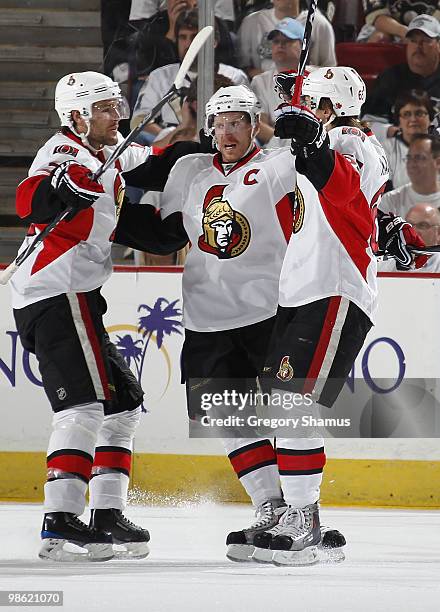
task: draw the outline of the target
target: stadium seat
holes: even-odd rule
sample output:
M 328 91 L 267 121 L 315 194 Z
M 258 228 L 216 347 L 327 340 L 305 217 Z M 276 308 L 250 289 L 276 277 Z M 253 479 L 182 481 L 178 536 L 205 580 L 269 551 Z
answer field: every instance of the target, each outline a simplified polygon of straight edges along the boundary
M 379 74 L 387 68 L 406 61 L 405 46 L 401 44 L 389 43 L 357 43 L 346 42 L 336 44 L 336 53 L 338 65 L 344 66 L 350 66 L 356 69 L 365 81 L 368 89 Z

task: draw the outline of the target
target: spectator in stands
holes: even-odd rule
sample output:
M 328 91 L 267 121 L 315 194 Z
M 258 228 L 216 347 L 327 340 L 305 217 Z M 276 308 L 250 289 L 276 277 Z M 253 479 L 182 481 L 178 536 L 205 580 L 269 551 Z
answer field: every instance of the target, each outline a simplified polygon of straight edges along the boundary
M 431 246 L 439 244 L 440 240 L 440 209 L 429 204 L 421 203 L 412 207 L 408 212 L 405 219 L 413 226 L 421 238 L 427 246 Z
M 195 8 L 198 0 L 167 0 L 166 4 L 167 8 L 157 13 L 152 17 L 144 22 L 136 41 L 136 66 L 137 76 L 145 76 L 155 69 L 179 61 L 175 28 L 179 15 Z M 216 18 L 216 23 L 219 33 L 217 52 L 218 61 L 230 65 L 236 65 L 235 49 L 231 36 L 227 27 L 221 19 Z
M 271 57 L 271 47 L 270 42 L 267 38 L 268 34 L 276 27 L 277 23 L 287 17 L 295 18 L 304 24 L 307 16 L 307 11 L 300 12 L 299 0 L 273 0 L 273 8 L 260 10 L 253 13 L 244 18 L 238 32 L 239 51 L 241 65 L 251 77 L 273 68 L 274 63 Z M 313 26 L 309 59 L 309 63 L 319 66 L 336 66 L 335 39 L 331 24 L 318 9 Z
M 160 100 L 170 88 L 178 72 L 179 66 L 198 31 L 198 14 L 196 10 L 180 13 L 175 25 L 175 34 L 179 61 L 156 69 L 150 75 L 142 87 L 135 103 L 132 120 L 132 127 L 140 122 L 144 117 Z M 161 134 L 163 129 L 177 126 L 181 120 L 181 101 L 177 99 L 164 106 L 159 117 L 147 125 L 144 129 L 145 135 L 151 135 L 142 143 L 150 143 Z M 248 84 L 247 76 L 242 70 L 219 62 L 216 67 L 218 73 L 231 80 L 233 85 Z M 216 49 L 219 42 L 220 34 L 216 27 L 215 34 L 215 43 Z M 188 87 L 190 82 L 188 79 Z
M 364 6 L 365 24 L 362 28 L 357 38 L 358 42 L 399 42 L 405 39 L 408 29 L 408 25 L 413 18 L 421 14 L 426 14 L 431 15 L 438 19 L 440 18 L 440 2 L 437 0 L 426 0 L 422 2 L 419 0 L 387 0 L 363 0 Z
M 274 29 L 267 35 L 272 47 L 272 56 L 275 66 L 271 69 L 255 76 L 252 80 L 251 87 L 261 104 L 262 108 L 258 138 L 259 142 L 271 146 L 279 146 L 285 142 L 274 136 L 274 130 L 275 118 L 274 111 L 281 101 L 274 88 L 274 75 L 281 71 L 296 70 L 298 66 L 304 32 L 304 26 L 297 20 L 287 17 L 278 23 Z
M 380 208 L 383 212 L 391 212 L 404 218 L 413 206 L 421 203 L 428 204 L 436 208 L 440 207 L 440 183 L 439 179 L 440 161 L 440 137 L 432 134 L 415 134 L 410 144 L 407 159 L 407 171 L 410 179 L 409 183 L 385 194 L 381 199 Z
M 392 122 L 392 109 L 398 94 L 405 90 L 412 89 L 425 90 L 431 98 L 435 107 L 440 111 L 440 24 L 434 17 L 427 15 L 420 15 L 410 22 L 406 36 L 407 43 L 406 52 L 407 63 L 396 65 L 387 69 L 380 74 L 372 91 L 368 96 L 363 108 L 363 119 L 368 120 L 377 137 L 384 139 Z
M 398 95 L 394 109 L 394 121 L 395 125 L 390 127 L 388 131 L 388 137 L 381 141 L 388 159 L 390 168 L 390 178 L 391 188 L 396 188 L 406 184 L 410 181 L 406 168 L 406 160 L 409 145 L 414 134 L 421 133 L 428 133 L 430 123 L 433 119 L 434 112 L 431 100 L 426 92 L 415 90 L 411 90 Z
M 129 55 L 129 39 L 130 29 L 128 24 L 130 11 L 130 1 L 124 0 L 101 0 L 100 5 L 101 29 L 101 36 L 103 48 L 103 57 L 104 73 L 109 76 L 113 76 L 114 80 L 121 83 L 128 79 L 129 67 L 128 61 Z
M 149 19 L 158 13 L 158 12 L 166 10 L 166 0 L 132 0 L 131 5 L 130 20 L 138 20 Z M 235 15 L 233 0 L 217 0 L 215 4 L 215 15 L 226 22 L 227 22 L 230 29 L 234 29 Z
M 440 241 L 440 210 L 435 206 L 425 203 L 419 203 L 409 209 L 405 218 L 414 228 L 427 247 L 431 246 L 438 245 Z M 419 273 L 434 272 L 440 272 L 440 254 L 435 254 L 430 256 L 426 264 L 422 267 L 410 271 Z M 394 258 L 378 263 L 378 272 L 397 272 Z
M 199 141 L 199 134 L 197 131 L 197 76 L 192 82 L 188 90 L 187 95 L 182 103 L 181 114 L 181 120 L 178 126 L 172 127 L 162 131 L 160 135 L 160 139 L 155 139 L 154 144 L 158 147 L 162 147 L 182 141 Z M 228 78 L 218 73 L 214 77 L 214 93 L 221 87 L 227 87 L 235 84 Z

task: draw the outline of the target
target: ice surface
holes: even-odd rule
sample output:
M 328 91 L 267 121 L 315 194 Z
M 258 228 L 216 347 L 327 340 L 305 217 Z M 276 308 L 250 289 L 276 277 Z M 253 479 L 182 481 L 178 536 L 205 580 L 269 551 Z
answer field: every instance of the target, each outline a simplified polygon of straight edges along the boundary
M 233 612 L 436 612 L 440 609 L 440 511 L 339 509 L 322 508 L 321 519 L 324 524 L 339 528 L 347 538 L 346 561 L 339 564 L 321 564 L 303 568 L 280 568 L 255 564 L 235 564 L 225 558 L 225 537 L 228 532 L 245 527 L 253 517 L 250 506 L 206 503 L 159 507 L 131 506 L 125 514 L 151 531 L 151 554 L 146 560 L 80 564 L 57 564 L 40 561 L 37 557 L 42 510 L 38 504 L 0 504 L 0 590 L 64 590 L 64 606 L 58 609 L 70 612 L 208 612 L 212 611 Z

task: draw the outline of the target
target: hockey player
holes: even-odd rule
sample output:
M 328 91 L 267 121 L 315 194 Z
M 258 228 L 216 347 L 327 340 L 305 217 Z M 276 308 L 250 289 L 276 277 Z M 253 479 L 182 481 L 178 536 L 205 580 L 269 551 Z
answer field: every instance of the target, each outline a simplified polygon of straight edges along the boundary
M 206 133 L 213 136 L 218 151 L 214 154 L 192 154 L 178 161 L 172 171 L 163 193 L 161 215 L 164 222 L 181 223 L 192 245 L 185 264 L 183 283 L 185 338 L 182 357 L 183 372 L 186 380 L 190 418 L 200 415 L 200 387 L 192 388 L 191 381 L 211 381 L 213 389 L 205 384 L 203 392 L 216 392 L 216 379 L 229 379 L 236 391 L 241 379 L 255 379 L 262 368 L 277 308 L 279 276 L 288 240 L 292 231 L 299 232 L 303 221 L 303 210 L 294 210 L 296 177 L 295 160 L 288 148 L 262 152 L 254 142 L 258 132 L 260 107 L 254 93 L 242 85 L 218 90 L 206 105 Z M 257 509 L 258 522 L 248 533 L 252 535 L 274 525 L 286 507 L 280 486 L 275 451 L 268 440 L 224 440 L 233 466 Z M 123 207 L 115 238 L 119 242 L 140 248 L 152 249 L 145 237 L 142 206 Z M 359 190 L 358 172 L 343 155 L 334 154 L 331 159 L 337 181 L 341 180 L 342 198 Z M 230 559 L 248 560 L 253 547 L 234 540 L 232 533 L 227 542 Z M 334 536 L 340 546 L 344 539 L 338 531 L 325 535 L 328 544 Z M 310 183 L 303 190 L 305 200 L 316 193 Z M 310 114 L 304 119 L 315 125 L 316 119 Z
M 142 558 L 148 554 L 149 533 L 127 520 L 122 513 L 126 506 L 133 438 L 139 418 L 143 391 L 104 331 L 102 317 L 107 307 L 99 289 L 111 274 L 110 241 L 124 193 L 124 181 L 120 174 L 148 161 L 150 148 L 130 145 L 116 163 L 97 182 L 91 177 L 122 137 L 118 132 L 119 120 L 128 117 L 128 106 L 117 84 L 104 75 L 94 72 L 68 74 L 57 83 L 54 105 L 63 126 L 38 152 L 30 168 L 28 177 L 17 188 L 17 213 L 31 224 L 20 251 L 63 209 L 71 206 L 72 212 L 43 241 L 19 269 L 10 282 L 16 324 L 24 348 L 36 354 L 44 387 L 54 413 L 47 457 L 47 481 L 44 488 L 45 497 L 40 558 L 61 561 L 83 559 L 101 561 L 112 558 L 116 554 L 111 544 L 123 544 L 119 558 Z M 84 511 L 87 485 L 89 489 L 91 517 L 89 526 L 78 519 Z M 75 543 L 82 548 L 78 553 L 66 550 L 65 542 Z
M 275 131 L 276 136 L 293 139 L 291 150 L 298 175 L 298 191 L 304 203 L 303 224 L 289 242 L 280 277 L 279 306 L 263 374 L 272 391 L 310 393 L 317 404 L 332 407 L 374 320 L 377 294 L 375 253 L 378 242 L 405 266 L 412 264 L 405 245 L 422 245 L 413 229 L 401 219 L 379 215 L 377 208 L 388 177 L 388 164 L 379 143 L 364 132 L 357 118 L 365 96 L 365 84 L 352 68 L 339 67 L 317 69 L 304 80 L 303 95 L 308 107 L 284 105 L 278 110 Z M 279 565 L 302 565 L 316 562 L 321 538 L 318 502 L 325 459 L 323 438 L 294 438 L 277 437 L 276 451 L 267 441 L 233 450 L 233 461 L 247 470 L 241 480 L 247 489 L 264 488 L 263 468 L 258 465 L 263 457 L 277 463 L 283 496 L 288 508 L 271 529 L 255 534 L 255 529 L 230 534 L 230 542 L 252 543 L 256 548 L 252 556 L 258 561 L 270 561 Z M 266 519 L 274 521 L 273 487 L 267 486 Z M 351 171 L 337 163 L 341 156 L 351 165 Z
M 296 237 L 301 233 L 307 201 L 315 202 L 318 193 L 314 185 L 295 170 L 295 158 L 288 148 L 261 152 L 255 143 L 259 122 L 259 105 L 253 93 L 243 86 L 222 88 L 212 96 L 206 107 L 206 133 L 213 136 L 218 152 L 214 154 L 195 153 L 178 161 L 172 170 L 162 198 L 161 223 L 174 223 L 176 235 L 186 233 L 192 245 L 186 261 L 183 278 L 185 338 L 182 356 L 183 372 L 186 380 L 190 418 L 195 419 L 200 413 L 198 380 L 204 379 L 203 391 L 216 391 L 216 379 L 229 379 L 236 390 L 241 380 L 255 378 L 262 370 L 277 308 L 279 277 L 288 239 L 294 230 Z M 227 540 L 229 559 L 249 561 L 254 550 L 253 536 L 276 525 L 286 510 L 275 451 L 269 440 L 230 439 L 224 442 L 232 464 L 257 510 L 257 522 L 248 529 L 230 534 Z M 311 112 L 301 113 L 300 133 L 309 133 L 318 126 L 322 128 L 319 146 L 315 143 L 318 165 L 325 165 L 318 175 L 322 181 L 321 190 L 335 208 L 342 202 L 355 201 L 361 191 L 359 171 L 352 159 L 331 150 L 321 122 Z M 144 206 L 128 206 L 123 208 L 114 239 L 130 246 L 152 250 L 142 220 Z M 324 545 L 341 546 L 345 541 L 338 531 L 328 531 L 323 538 Z M 373 214 L 367 206 L 365 223 L 371 235 L 374 224 Z M 301 191 L 297 194 L 301 204 L 294 209 L 296 181 Z M 318 479 L 323 467 L 318 467 Z M 307 450 L 298 457 L 307 456 Z

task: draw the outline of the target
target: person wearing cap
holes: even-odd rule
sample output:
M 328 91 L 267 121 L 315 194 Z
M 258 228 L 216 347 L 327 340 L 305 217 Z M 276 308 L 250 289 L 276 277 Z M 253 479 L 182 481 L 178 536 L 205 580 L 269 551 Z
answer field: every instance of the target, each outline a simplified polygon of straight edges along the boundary
M 440 18 L 440 2 L 437 0 L 425 0 L 423 3 L 418 0 L 406 0 L 403 2 L 400 0 L 364 0 L 364 7 L 365 23 L 358 35 L 357 41 L 371 43 L 400 41 L 404 40 L 408 30 L 408 24 L 417 14 L 429 14 L 438 19 Z
M 385 138 L 392 123 L 393 108 L 398 95 L 405 90 L 413 89 L 424 90 L 430 95 L 436 111 L 440 111 L 440 23 L 435 17 L 424 14 L 414 18 L 409 24 L 406 36 L 406 63 L 395 65 L 382 72 L 378 77 L 374 88 L 363 107 L 363 119 L 369 121 L 374 132 L 379 138 Z
M 251 78 L 274 67 L 274 63 L 271 56 L 271 44 L 267 37 L 270 32 L 276 27 L 279 22 L 287 17 L 297 19 L 300 23 L 305 24 L 307 17 L 307 10 L 300 10 L 300 0 L 273 0 L 273 7 L 257 11 L 244 18 L 237 34 L 241 67 L 245 70 Z M 318 66 L 336 66 L 335 41 L 334 33 L 330 23 L 318 9 L 314 19 L 309 56 L 309 63 Z
M 274 136 L 275 110 L 281 101 L 274 87 L 274 75 L 281 71 L 296 70 L 298 66 L 304 32 L 304 26 L 295 19 L 287 17 L 278 23 L 274 29 L 268 33 L 268 38 L 272 47 L 272 59 L 275 64 L 273 68 L 255 76 L 252 80 L 251 87 L 263 107 L 260 122 L 260 132 L 258 138 L 261 144 L 269 144 L 269 146 L 281 146 L 286 143 Z

